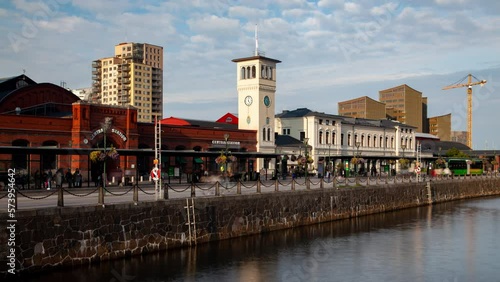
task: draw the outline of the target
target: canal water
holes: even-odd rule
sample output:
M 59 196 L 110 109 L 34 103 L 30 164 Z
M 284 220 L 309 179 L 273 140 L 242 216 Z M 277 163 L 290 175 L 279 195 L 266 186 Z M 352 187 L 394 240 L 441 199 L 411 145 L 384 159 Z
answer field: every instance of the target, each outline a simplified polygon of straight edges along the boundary
M 72 281 L 112 281 L 116 282 L 135 281 L 342 281 L 439 281 L 443 282 L 476 281 L 500 281 L 500 197 L 493 197 L 444 203 L 428 207 L 417 208 L 316 225 L 200 245 L 193 249 L 173 250 L 164 253 L 107 262 L 94 266 L 52 271 L 25 279 L 31 281 Z

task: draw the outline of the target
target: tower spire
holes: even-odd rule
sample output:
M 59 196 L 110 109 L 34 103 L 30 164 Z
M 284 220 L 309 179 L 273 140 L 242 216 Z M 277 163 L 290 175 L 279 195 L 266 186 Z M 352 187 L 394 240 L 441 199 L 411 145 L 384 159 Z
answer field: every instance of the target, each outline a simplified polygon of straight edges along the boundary
M 256 23 L 255 28 L 255 56 L 258 56 L 259 55 L 258 46 L 258 27 Z

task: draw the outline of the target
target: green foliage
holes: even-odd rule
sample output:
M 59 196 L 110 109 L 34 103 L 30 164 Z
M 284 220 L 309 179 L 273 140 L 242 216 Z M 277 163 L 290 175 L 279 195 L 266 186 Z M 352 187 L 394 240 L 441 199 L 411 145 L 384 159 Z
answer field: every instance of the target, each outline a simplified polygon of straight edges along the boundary
M 445 156 L 449 158 L 469 158 L 469 156 L 463 152 L 455 148 L 451 148 L 446 152 Z

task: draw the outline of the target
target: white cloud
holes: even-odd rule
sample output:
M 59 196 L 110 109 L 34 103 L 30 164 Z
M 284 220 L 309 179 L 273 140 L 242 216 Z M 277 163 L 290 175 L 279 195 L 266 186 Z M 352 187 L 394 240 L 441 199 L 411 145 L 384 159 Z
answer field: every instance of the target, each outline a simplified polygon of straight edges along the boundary
M 82 18 L 75 16 L 71 16 L 67 17 L 63 17 L 50 21 L 41 21 L 37 23 L 42 29 L 45 29 L 57 31 L 59 33 L 67 33 L 75 31 L 84 21 Z
M 220 116 L 229 110 L 216 111 L 223 105 L 235 111 L 235 106 L 230 102 L 236 99 L 236 69 L 231 59 L 253 55 L 255 23 L 259 25 L 259 46 L 268 56 L 283 61 L 278 65 L 277 108 L 295 108 L 305 106 L 315 110 L 336 113 L 337 102 L 365 95 L 371 96 L 379 90 L 403 83 L 428 93 L 434 102 L 428 111 L 441 115 L 442 95 L 437 95 L 442 87 L 468 73 L 500 65 L 498 54 L 500 47 L 500 1 L 461 1 L 457 6 L 443 0 L 401 1 L 368 0 L 362 1 L 322 0 L 316 2 L 308 0 L 281 1 L 221 0 L 151 1 L 147 0 L 129 1 L 74 0 L 72 4 L 65 4 L 70 0 L 55 0 L 38 2 L 25 0 L 13 0 L 12 8 L 0 7 L 0 33 L 5 44 L 0 47 L 0 77 L 16 75 L 26 69 L 29 76 L 36 80 L 57 83 L 64 80 L 72 89 L 91 85 L 91 61 L 99 58 L 112 56 L 115 44 L 125 41 L 144 42 L 164 46 L 164 87 L 165 107 L 170 115 L 203 119 L 209 116 Z M 12 34 L 18 35 L 23 47 L 14 53 L 9 39 Z M 42 17 L 42 12 L 54 1 L 61 4 L 58 9 Z M 442 78 L 438 74 L 454 73 L 456 77 Z M 487 102 L 480 107 L 492 107 Z M 36 31 L 28 33 L 33 25 Z
M 353 2 L 346 2 L 344 5 L 344 10 L 350 13 L 359 13 L 361 8 L 360 5 Z

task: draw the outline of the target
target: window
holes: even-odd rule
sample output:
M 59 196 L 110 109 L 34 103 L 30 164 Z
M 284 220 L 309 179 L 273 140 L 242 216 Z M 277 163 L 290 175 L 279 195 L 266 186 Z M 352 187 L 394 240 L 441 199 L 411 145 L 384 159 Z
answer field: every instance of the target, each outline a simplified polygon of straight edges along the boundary
M 267 140 L 270 141 L 271 141 L 271 130 L 269 127 L 267 130 Z
M 265 141 L 266 139 L 266 130 L 267 129 L 263 128 L 262 135 L 262 140 Z
M 351 134 L 348 134 L 347 137 L 347 145 L 350 146 L 351 146 Z
M 331 142 L 334 146 L 336 143 L 336 133 L 334 132 L 332 132 L 332 142 Z
M 341 137 L 341 146 L 345 145 L 344 144 L 344 135 L 342 132 Z
M 330 143 L 330 139 L 329 136 L 330 138 L 329 132 L 326 132 L 325 142 L 326 141 L 325 143 L 328 144 Z
M 319 144 L 323 144 L 323 133 L 321 130 L 319 133 L 319 139 L 318 137 L 319 141 Z
M 328 124 L 329 126 L 329 120 L 325 120 L 327 126 Z
M 319 123 L 320 125 L 323 124 L 323 119 L 319 119 Z

